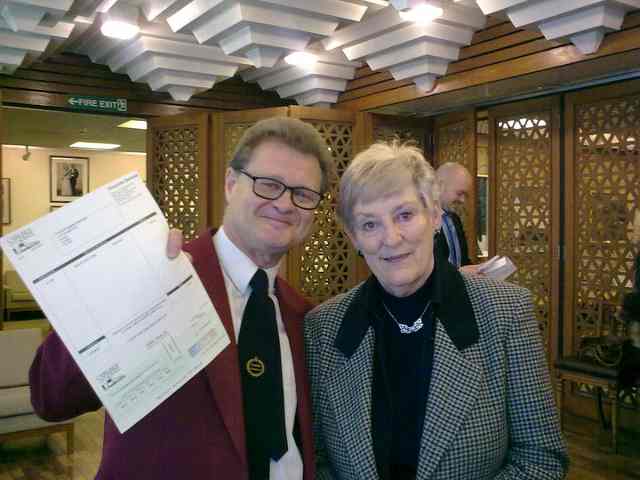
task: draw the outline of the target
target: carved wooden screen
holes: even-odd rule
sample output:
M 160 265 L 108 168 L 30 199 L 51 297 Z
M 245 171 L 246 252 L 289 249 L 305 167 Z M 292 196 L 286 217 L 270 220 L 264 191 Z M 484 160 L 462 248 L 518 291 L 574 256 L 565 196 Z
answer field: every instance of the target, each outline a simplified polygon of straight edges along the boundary
M 550 359 L 555 358 L 558 319 L 557 310 L 557 264 L 553 258 L 553 247 L 558 245 L 557 233 L 559 229 L 559 180 L 555 189 L 552 179 L 559 179 L 559 117 L 558 98 L 529 101 L 489 109 L 490 162 L 491 194 L 490 208 L 491 212 L 490 256 L 498 254 L 510 257 L 518 269 L 509 280 L 532 291 L 535 312 Z
M 224 159 L 225 165 L 228 165 L 232 158 L 236 146 L 243 135 L 255 122 L 244 122 L 240 123 L 225 123 L 224 128 Z
M 623 295 L 632 285 L 633 260 L 639 247 L 634 244 L 634 229 L 638 221 L 640 186 L 640 82 L 627 82 L 620 85 L 610 86 L 605 89 L 592 89 L 589 96 L 583 93 L 567 95 L 566 121 L 573 134 L 567 146 L 567 166 L 566 185 L 571 201 L 567 202 L 567 238 L 572 240 L 567 246 L 567 260 L 571 267 L 567 269 L 567 286 L 571 285 L 567 313 L 565 349 L 573 352 L 582 336 L 591 334 L 596 324 L 598 302 L 602 301 L 619 305 Z
M 314 303 L 318 303 L 348 290 L 356 284 L 356 254 L 347 236 L 337 221 L 335 214 L 339 179 L 351 160 L 354 152 L 354 115 L 349 112 L 301 107 L 290 107 L 291 115 L 310 123 L 317 129 L 325 140 L 335 161 L 337 178 L 331 179 L 328 194 L 316 211 L 315 227 L 312 233 L 302 246 L 290 252 L 288 269 L 289 276 L 302 293 Z
M 565 276 L 565 301 L 564 353 L 575 352 L 582 337 L 594 334 L 598 324 L 598 306 L 602 303 L 620 305 L 623 296 L 632 286 L 633 260 L 639 249 L 634 233 L 640 226 L 640 145 L 640 82 L 633 81 L 566 95 L 565 117 L 567 128 L 571 135 L 566 141 L 566 182 L 567 199 L 565 213 L 566 220 L 567 256 Z M 617 316 L 604 334 L 624 331 L 624 325 Z M 623 403 L 639 405 L 640 397 L 636 391 L 634 402 L 627 391 Z M 587 392 L 588 388 L 580 385 L 579 390 Z
M 208 213 L 207 168 L 209 132 L 208 113 L 179 115 L 149 120 L 147 135 L 147 180 L 149 188 L 167 219 L 170 227 L 180 228 L 187 239 L 194 238 L 200 229 L 205 227 Z
M 434 164 L 436 168 L 444 163 L 451 162 L 461 163 L 475 179 L 476 173 L 476 156 L 475 111 L 468 111 L 460 113 L 445 115 L 436 118 L 434 127 L 435 135 L 434 149 L 435 153 L 435 160 Z M 469 255 L 473 260 L 476 256 L 477 247 L 476 234 L 476 213 L 475 208 L 476 202 L 475 181 L 463 208 L 456 209 L 463 222 L 469 249 Z

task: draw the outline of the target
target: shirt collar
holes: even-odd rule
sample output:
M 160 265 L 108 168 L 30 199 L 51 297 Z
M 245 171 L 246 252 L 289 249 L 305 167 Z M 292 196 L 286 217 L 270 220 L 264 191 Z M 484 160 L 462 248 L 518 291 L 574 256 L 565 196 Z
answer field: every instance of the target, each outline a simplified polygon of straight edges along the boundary
M 479 341 L 479 331 L 473 309 L 468 294 L 463 276 L 445 259 L 438 259 L 434 257 L 433 284 L 431 297 L 434 304 L 436 316 L 453 342 L 460 351 Z M 381 309 L 380 296 L 377 289 L 377 280 L 371 275 L 357 290 L 344 316 L 334 344 L 345 356 L 350 357 L 357 349 L 368 330 L 373 325 L 374 319 L 372 315 L 381 316 Z
M 231 241 L 224 231 L 224 227 L 220 227 L 213 237 L 213 242 L 220 261 L 221 266 L 225 274 L 237 291 L 243 295 L 248 293 L 249 284 L 259 267 L 242 251 Z M 273 293 L 274 289 L 275 281 L 279 268 L 279 264 L 268 269 L 264 269 L 267 275 L 269 284 L 269 293 Z

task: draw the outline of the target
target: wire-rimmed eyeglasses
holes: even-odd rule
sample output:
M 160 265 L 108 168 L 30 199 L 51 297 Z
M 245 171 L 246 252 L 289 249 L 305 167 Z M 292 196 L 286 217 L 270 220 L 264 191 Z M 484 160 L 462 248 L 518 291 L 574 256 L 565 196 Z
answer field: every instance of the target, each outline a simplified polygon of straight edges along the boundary
M 291 187 L 274 178 L 266 177 L 254 176 L 242 169 L 235 170 L 245 175 L 253 180 L 253 192 L 258 196 L 264 199 L 271 200 L 276 200 L 282 196 L 287 189 L 291 194 L 291 200 L 294 205 L 305 210 L 312 210 L 317 208 L 323 196 L 318 192 L 304 187 Z

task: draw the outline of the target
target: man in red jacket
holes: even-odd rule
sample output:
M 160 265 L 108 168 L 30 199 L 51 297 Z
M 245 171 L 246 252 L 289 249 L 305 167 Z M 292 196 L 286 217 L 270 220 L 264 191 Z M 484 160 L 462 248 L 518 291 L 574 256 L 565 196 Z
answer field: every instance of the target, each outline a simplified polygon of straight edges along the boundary
M 224 479 L 257 480 L 314 480 L 314 466 L 309 391 L 304 365 L 302 319 L 311 306 L 277 274 L 279 262 L 290 248 L 302 242 L 310 231 L 315 209 L 327 188 L 332 163 L 325 143 L 314 128 L 300 121 L 288 118 L 273 118 L 259 122 L 247 131 L 240 141 L 225 177 L 226 208 L 222 226 L 216 231 L 207 231 L 185 247 L 231 339 L 231 344 L 198 374 L 124 434 L 119 433 L 110 417 L 106 414 L 102 462 L 96 477 L 100 480 Z M 32 402 L 36 411 L 42 418 L 52 421 L 64 420 L 101 407 L 101 403 L 58 336 L 53 332 L 39 349 L 30 372 Z M 261 390 L 254 378 L 272 378 L 266 390 Z

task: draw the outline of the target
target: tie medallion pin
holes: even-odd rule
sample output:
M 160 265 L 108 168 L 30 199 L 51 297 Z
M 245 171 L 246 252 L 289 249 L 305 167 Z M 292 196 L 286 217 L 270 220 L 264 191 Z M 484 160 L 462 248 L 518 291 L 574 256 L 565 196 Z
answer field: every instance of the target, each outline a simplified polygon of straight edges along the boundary
M 246 362 L 246 370 L 248 374 L 255 378 L 257 378 L 263 375 L 265 371 L 265 366 L 262 360 L 261 360 L 256 356 L 253 357 Z

